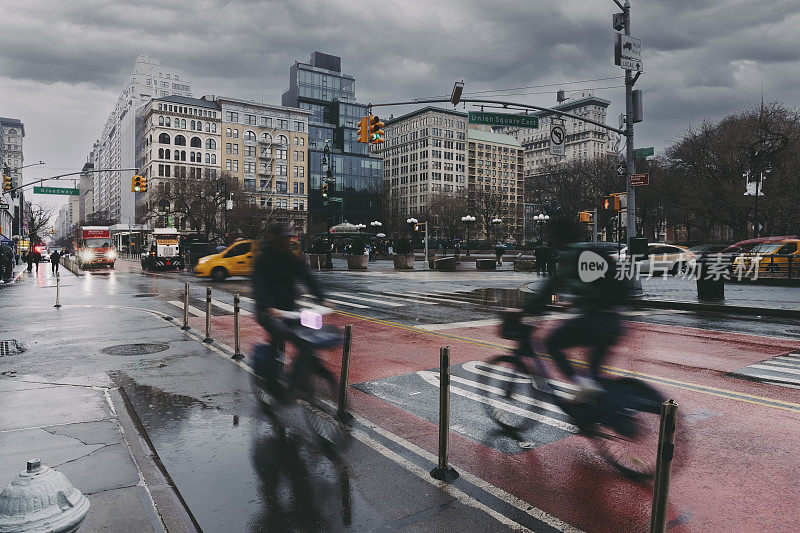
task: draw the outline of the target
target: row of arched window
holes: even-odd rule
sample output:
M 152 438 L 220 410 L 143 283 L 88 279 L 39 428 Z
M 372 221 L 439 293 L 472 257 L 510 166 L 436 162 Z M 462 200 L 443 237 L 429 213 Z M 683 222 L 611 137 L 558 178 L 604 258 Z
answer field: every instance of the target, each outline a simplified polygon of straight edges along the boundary
M 203 122 L 199 120 L 190 120 L 188 124 L 189 125 L 189 129 L 203 132 Z M 173 121 L 170 117 L 158 116 L 158 122 L 159 126 L 172 127 Z M 187 129 L 187 123 L 186 119 L 174 118 L 174 128 Z M 205 125 L 205 131 L 216 133 L 216 123 L 206 122 Z
M 158 159 L 165 159 L 170 160 L 172 155 L 175 161 L 186 161 L 186 151 L 180 150 L 174 150 L 159 148 L 158 153 Z M 203 163 L 203 154 L 200 152 L 189 151 L 189 162 Z M 205 153 L 205 163 L 210 164 L 216 164 L 216 154 L 211 154 Z
M 202 148 L 202 142 L 200 138 L 195 136 L 190 139 L 190 146 L 194 148 Z M 186 146 L 186 138 L 182 135 L 175 135 L 174 144 L 178 146 Z M 170 144 L 170 136 L 166 133 L 160 133 L 158 140 L 160 144 Z M 205 145 L 206 149 L 216 149 L 216 141 L 213 139 L 207 139 Z

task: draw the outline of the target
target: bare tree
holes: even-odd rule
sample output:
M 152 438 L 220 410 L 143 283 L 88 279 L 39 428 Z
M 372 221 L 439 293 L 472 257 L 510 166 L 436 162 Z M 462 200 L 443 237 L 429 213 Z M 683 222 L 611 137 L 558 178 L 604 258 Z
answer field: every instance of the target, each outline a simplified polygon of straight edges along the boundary
M 461 230 L 462 224 L 461 217 L 467 213 L 467 200 L 466 196 L 439 191 L 431 195 L 426 213 L 424 217 L 430 224 L 436 236 L 445 240 L 445 242 L 450 243 L 455 239 L 461 237 Z
M 492 189 L 488 185 L 484 187 L 478 186 L 470 191 L 470 196 L 469 209 L 473 211 L 477 219 L 476 224 L 476 232 L 474 238 L 478 238 L 479 227 L 487 243 L 487 245 L 494 230 L 492 220 L 497 217 L 501 216 L 504 212 L 504 205 L 502 193 Z
M 37 244 L 42 242 L 44 232 L 43 231 L 49 224 L 53 214 L 53 210 L 45 208 L 39 204 L 33 204 L 27 201 L 25 205 L 26 216 L 28 220 L 28 231 L 31 244 Z

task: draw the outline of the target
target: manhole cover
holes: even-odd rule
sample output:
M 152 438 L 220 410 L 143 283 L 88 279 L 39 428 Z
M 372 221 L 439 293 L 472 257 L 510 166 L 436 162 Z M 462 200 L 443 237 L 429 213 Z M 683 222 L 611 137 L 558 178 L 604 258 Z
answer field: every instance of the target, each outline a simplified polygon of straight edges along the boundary
M 0 340 L 0 357 L 18 354 L 26 351 L 18 344 L 16 340 Z
M 154 293 L 142 293 L 140 294 L 136 294 L 132 297 L 137 298 L 139 298 L 154 297 L 158 295 Z
M 170 346 L 165 343 L 139 343 L 135 344 L 125 344 L 113 346 L 101 349 L 100 352 L 109 355 L 123 356 L 144 355 L 156 353 L 167 350 Z

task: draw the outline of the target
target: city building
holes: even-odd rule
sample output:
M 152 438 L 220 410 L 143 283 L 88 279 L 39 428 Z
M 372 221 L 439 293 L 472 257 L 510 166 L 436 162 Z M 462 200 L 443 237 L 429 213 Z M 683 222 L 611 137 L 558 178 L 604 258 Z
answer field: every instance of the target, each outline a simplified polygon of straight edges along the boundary
M 383 185 L 389 205 L 388 211 L 393 219 L 425 213 L 432 196 L 438 193 L 467 197 L 467 113 L 429 106 L 395 118 L 391 117 L 386 121 L 385 134 L 386 141 L 380 147 L 383 160 Z
M 380 215 L 382 160 L 378 154 L 371 154 L 369 146 L 356 140 L 356 131 L 359 120 L 368 114 L 365 105 L 356 103 L 354 76 L 341 73 L 341 57 L 314 51 L 308 63 L 295 62 L 290 68 L 289 87 L 282 95 L 282 105 L 310 111 L 308 134 L 308 196 L 311 231 L 324 231 L 328 223 L 335 224 L 344 220 L 355 223 L 369 223 Z M 323 200 L 321 190 L 323 175 L 322 165 L 326 144 L 330 150 L 332 175 L 335 180 L 335 191 L 330 195 L 342 199 L 341 203 Z
M 524 243 L 524 150 L 519 142 L 513 136 L 492 132 L 479 127 L 469 127 L 468 132 L 468 191 L 469 203 L 474 215 L 480 214 L 484 218 L 495 217 L 502 221 L 494 225 L 495 239 Z M 486 238 L 490 222 L 484 221 L 476 236 Z
M 252 193 L 253 201 L 272 210 L 273 218 L 281 221 L 292 234 L 301 235 L 307 231 L 308 189 L 308 138 L 310 111 L 300 109 L 259 103 L 226 97 L 203 97 L 212 99 L 218 104 L 221 112 L 221 156 L 220 163 L 222 171 L 237 179 L 244 190 Z
M 0 164 L 2 175 L 12 177 L 12 187 L 22 186 L 22 172 L 19 168 L 24 165 L 23 148 L 23 142 L 25 134 L 24 126 L 20 119 L 0 117 Z M 0 239 L 11 241 L 14 236 L 24 238 L 27 234 L 27 229 L 23 227 L 23 219 L 24 193 L 20 191 L 14 194 L 0 194 Z
M 130 77 L 92 150 L 94 154 L 92 160 L 95 169 L 111 169 L 136 168 L 137 142 L 141 137 L 142 124 L 136 121 L 141 116 L 140 109 L 152 99 L 174 95 L 191 98 L 192 94 L 190 82 L 185 77 L 183 69 L 162 65 L 158 59 L 142 54 L 137 58 Z M 136 198 L 130 188 L 130 178 L 135 174 L 131 171 L 118 171 L 110 170 L 94 174 L 94 207 L 97 219 L 112 222 L 131 223 L 135 217 Z
M 66 203 L 62 205 L 58 212 L 53 226 L 54 234 L 52 235 L 56 241 L 72 236 L 74 232 L 74 226 L 79 225 L 80 207 L 80 196 L 69 195 Z
M 90 154 L 89 161 L 86 162 L 82 168 L 82 173 L 79 182 L 79 224 L 86 224 L 87 218 L 92 217 L 94 210 L 94 178 L 93 173 L 89 172 L 94 169 L 94 164 L 91 162 L 92 154 Z
M 176 95 L 158 98 L 150 101 L 140 111 L 141 134 L 138 143 L 139 149 L 135 163 L 141 176 L 147 178 L 148 188 L 147 193 L 130 193 L 137 196 L 137 210 L 135 219 L 127 222 L 131 224 L 143 219 L 152 227 L 173 226 L 181 230 L 201 229 L 188 227 L 185 219 L 171 215 L 174 206 L 156 205 L 155 197 L 161 192 L 169 193 L 170 188 L 177 180 L 194 179 L 215 180 L 220 177 L 221 147 L 221 113 L 219 104 L 211 99 L 200 99 Z M 124 185 L 131 190 L 130 177 Z

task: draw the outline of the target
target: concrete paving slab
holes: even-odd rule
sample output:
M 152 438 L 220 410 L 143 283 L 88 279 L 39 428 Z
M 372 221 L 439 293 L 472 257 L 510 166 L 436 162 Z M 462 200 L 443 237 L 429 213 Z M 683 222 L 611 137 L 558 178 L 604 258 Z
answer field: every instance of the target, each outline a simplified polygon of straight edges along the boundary
M 5 393 L 3 400 L 3 408 L 0 412 L 0 431 L 101 420 L 109 418 L 110 410 L 103 391 L 85 387 L 56 386 L 38 389 L 26 389 Z
M 94 494 L 89 498 L 91 506 L 89 512 L 80 529 L 80 533 L 109 532 L 135 532 L 140 533 L 165 531 L 162 526 L 154 521 L 145 503 L 143 503 L 141 493 L 144 487 L 134 486 Z
M 110 445 L 102 445 L 92 452 L 84 456 L 60 465 L 54 465 L 61 472 L 80 490 L 85 494 L 91 495 L 99 492 L 135 486 L 140 482 L 138 471 L 124 442 Z

